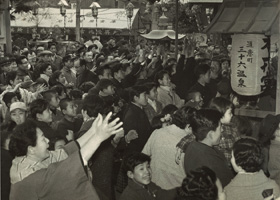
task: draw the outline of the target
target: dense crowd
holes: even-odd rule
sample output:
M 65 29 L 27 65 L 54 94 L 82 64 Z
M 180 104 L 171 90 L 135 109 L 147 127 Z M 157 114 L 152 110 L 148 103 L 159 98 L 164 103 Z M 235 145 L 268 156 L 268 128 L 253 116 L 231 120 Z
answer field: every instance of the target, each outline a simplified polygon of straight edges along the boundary
M 64 47 L 64 53 L 59 55 L 58 43 L 53 41 L 44 46 L 32 41 L 26 48 L 13 47 L 13 53 L 0 57 L 1 72 L 0 76 L 1 124 L 1 199 L 41 199 L 56 200 L 99 199 L 142 200 L 146 199 L 177 200 L 255 200 L 272 199 L 280 196 L 279 186 L 280 182 L 280 116 L 268 115 L 257 125 L 246 116 L 233 116 L 234 108 L 273 110 L 276 104 L 275 97 L 276 86 L 273 71 L 265 92 L 259 96 L 240 96 L 232 90 L 230 82 L 230 63 L 231 45 L 224 49 L 210 42 L 206 45 L 198 45 L 192 38 L 187 38 L 178 46 L 179 54 L 177 59 L 166 45 L 142 40 L 134 46 L 123 39 L 110 38 L 107 42 L 101 43 L 96 37 L 84 44 L 75 44 Z

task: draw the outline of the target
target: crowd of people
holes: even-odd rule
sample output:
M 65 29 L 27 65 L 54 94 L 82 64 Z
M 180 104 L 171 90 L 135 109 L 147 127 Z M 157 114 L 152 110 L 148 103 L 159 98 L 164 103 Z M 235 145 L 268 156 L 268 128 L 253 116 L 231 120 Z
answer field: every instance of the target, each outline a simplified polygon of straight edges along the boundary
M 177 59 L 167 50 L 166 46 L 143 40 L 133 46 L 123 39 L 110 38 L 107 42 L 101 43 L 96 37 L 89 42 L 68 48 L 64 55 L 58 55 L 58 44 L 54 41 L 44 45 L 30 44 L 25 48 L 13 47 L 13 53 L 0 57 L 1 142 L 1 199 L 37 199 L 68 200 L 72 199 L 145 200 L 155 199 L 166 200 L 260 200 L 280 197 L 280 162 L 279 158 L 280 140 L 280 116 L 267 115 L 260 123 L 258 128 L 246 117 L 233 115 L 235 108 L 256 109 L 260 108 L 270 110 L 275 108 L 275 82 L 273 74 L 265 92 L 259 96 L 248 97 L 239 95 L 232 90 L 230 82 L 230 57 L 231 45 L 224 49 L 209 42 L 207 46 L 198 45 L 192 38 L 186 38 L 179 46 L 179 54 Z

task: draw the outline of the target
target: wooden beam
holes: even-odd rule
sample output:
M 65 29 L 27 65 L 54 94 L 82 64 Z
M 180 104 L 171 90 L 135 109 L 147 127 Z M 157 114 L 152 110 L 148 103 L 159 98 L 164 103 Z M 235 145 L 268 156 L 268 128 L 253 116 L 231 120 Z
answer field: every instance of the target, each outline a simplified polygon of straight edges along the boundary
M 277 78 L 276 96 L 276 115 L 280 114 L 280 61 L 279 48 L 278 50 L 278 63 Z M 279 21 L 278 24 L 279 22 L 278 27 L 278 38 L 279 36 L 278 42 L 279 44 L 280 39 L 279 41 L 280 37 L 280 14 L 278 14 Z M 278 4 L 278 9 L 280 9 L 280 4 Z

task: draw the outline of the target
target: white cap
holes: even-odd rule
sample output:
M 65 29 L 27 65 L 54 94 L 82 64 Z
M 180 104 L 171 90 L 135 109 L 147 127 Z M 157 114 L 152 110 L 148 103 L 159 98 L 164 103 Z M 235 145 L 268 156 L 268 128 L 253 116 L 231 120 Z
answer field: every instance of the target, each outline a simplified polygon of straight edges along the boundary
M 15 102 L 11 104 L 10 108 L 10 112 L 14 111 L 16 109 L 21 109 L 25 111 L 27 111 L 27 108 L 25 103 L 23 102 Z

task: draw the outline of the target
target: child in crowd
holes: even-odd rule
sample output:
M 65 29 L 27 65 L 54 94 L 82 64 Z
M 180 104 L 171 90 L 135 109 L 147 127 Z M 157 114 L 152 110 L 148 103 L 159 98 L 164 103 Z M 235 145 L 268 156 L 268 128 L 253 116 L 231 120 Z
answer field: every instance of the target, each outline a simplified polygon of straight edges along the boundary
M 151 127 L 152 125 L 153 130 L 162 128 L 167 126 L 171 124 L 172 118 L 170 114 L 162 115 L 164 114 L 158 114 L 160 115 L 156 115 L 155 118 L 154 116 L 151 122 Z
M 184 162 L 186 174 L 193 170 L 197 169 L 198 167 L 207 166 L 214 171 L 224 187 L 229 183 L 233 176 L 232 172 L 228 165 L 227 161 L 223 153 L 214 147 L 219 144 L 221 136 L 221 120 L 223 116 L 219 111 L 210 109 L 201 109 L 196 112 L 191 121 L 190 125 L 194 134 L 196 138 L 196 141 L 191 142 L 186 149 L 185 154 Z
M 3 99 L 2 100 L 3 102 L 1 110 L 2 110 L 2 115 L 1 115 L 3 119 L 4 123 L 5 122 L 9 121 L 10 117 L 10 113 L 8 112 L 10 108 L 10 105 L 15 102 L 19 102 L 17 94 L 14 92 L 7 92 L 7 93 L 3 95 Z
M 15 122 L 18 125 L 24 123 L 26 119 L 27 115 L 27 108 L 25 103 L 21 102 L 15 102 L 11 104 L 10 109 L 10 114 L 11 120 Z
M 262 195 L 263 192 L 268 189 L 272 189 L 274 195 L 277 197 L 280 195 L 279 187 L 274 180 L 268 179 L 262 170 L 261 171 L 261 166 L 263 161 L 263 157 L 261 147 L 259 143 L 255 139 L 249 138 L 242 138 L 235 143 L 233 147 L 232 156 L 231 162 L 233 167 L 237 174 L 225 188 L 225 192 L 228 200 L 242 200 L 246 199 L 263 200 L 264 198 Z
M 102 79 L 97 83 L 96 88 L 99 90 L 98 95 L 106 102 L 112 102 L 114 101 L 115 87 L 111 80 L 107 79 Z
M 157 93 L 157 88 L 155 83 L 147 83 L 143 86 L 147 87 L 147 91 L 148 103 L 144 108 L 144 110 L 151 124 L 152 119 L 157 115 L 161 113 L 162 109 L 163 108 L 161 103 L 158 100 L 157 102 L 158 91 Z
M 56 132 L 49 124 L 53 121 L 52 116 L 52 111 L 50 110 L 50 106 L 48 102 L 46 100 L 42 99 L 35 99 L 30 105 L 30 116 L 36 121 L 36 125 L 42 130 L 46 138 L 50 140 L 55 137 L 57 137 L 57 133 Z
M 151 181 L 152 172 L 150 166 L 150 161 L 151 161 L 150 157 L 142 153 L 133 153 L 125 158 L 123 162 L 123 166 L 126 173 L 129 179 L 128 185 L 123 192 L 119 200 L 146 200 L 159 199 L 164 200 L 173 199 L 175 196 L 175 190 L 166 191 L 162 189 Z
M 66 138 L 61 137 L 57 137 L 55 138 L 54 138 L 50 141 L 49 146 L 49 150 L 54 151 L 60 149 L 62 149 L 68 142 L 68 141 L 64 139 Z
M 221 119 L 221 129 L 222 127 L 221 135 L 221 139 L 217 147 L 225 156 L 227 160 L 229 166 L 231 166 L 230 162 L 231 158 L 231 153 L 233 145 L 240 137 L 239 133 L 237 131 L 236 127 L 233 127 L 233 124 L 231 123 L 231 119 L 233 115 L 232 113 L 234 108 L 232 103 L 228 100 L 224 98 L 220 97 L 215 97 L 217 98 L 212 99 L 210 103 L 209 108 L 214 109 L 220 112 L 223 116 Z
M 159 83 L 159 87 L 157 88 L 158 96 L 158 101 L 162 103 L 163 107 L 169 104 L 172 104 L 178 107 L 179 108 L 183 106 L 185 102 L 185 101 L 178 96 L 175 92 L 171 86 L 171 82 L 170 77 L 167 71 L 161 70 L 163 71 L 159 71 L 155 76 L 155 80 L 158 85 Z
M 57 133 L 63 138 L 67 140 L 65 141 L 70 141 L 75 139 L 77 138 L 77 134 L 81 127 L 83 122 L 82 119 L 78 118 L 77 117 L 77 107 L 74 103 L 74 101 L 68 98 L 64 98 L 66 99 L 62 99 L 59 104 L 60 106 L 61 111 L 64 116 L 58 123 L 57 129 Z

